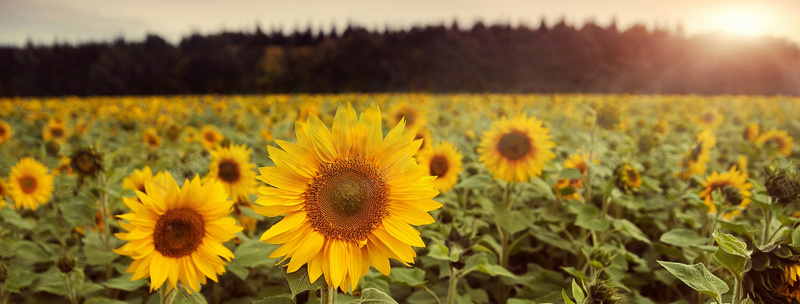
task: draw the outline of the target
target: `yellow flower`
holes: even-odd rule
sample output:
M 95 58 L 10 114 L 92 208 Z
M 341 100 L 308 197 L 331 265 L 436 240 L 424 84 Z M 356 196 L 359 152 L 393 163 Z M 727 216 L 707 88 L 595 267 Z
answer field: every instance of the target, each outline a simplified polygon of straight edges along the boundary
M 199 291 L 199 284 L 206 284 L 206 278 L 216 281 L 225 271 L 226 260 L 230 262 L 234 254 L 222 244 L 235 237 L 235 233 L 242 230 L 234 218 L 226 216 L 231 212 L 233 202 L 228 200 L 222 184 L 215 181 L 203 184 L 199 177 L 184 181 L 183 187 L 179 187 L 173 178 L 169 173 L 165 173 L 165 184 L 163 189 L 152 181 L 145 184 L 146 192 L 136 192 L 140 201 L 129 198 L 122 198 L 125 204 L 132 212 L 118 216 L 120 225 L 126 232 L 115 234 L 118 238 L 128 242 L 113 252 L 130 256 L 134 260 L 125 272 L 133 273 L 132 281 L 150 277 L 150 291 L 157 289 L 166 282 L 170 288 L 176 288 L 179 282 L 189 290 Z
M 755 142 L 759 135 L 759 128 L 758 124 L 754 123 L 749 123 L 745 128 L 743 132 L 743 138 L 749 142 L 754 143 L 756 143 Z
M 7 203 L 4 198 L 8 195 L 7 182 L 2 178 L 0 178 L 0 210 L 2 210 L 7 204 Z
M 788 262 L 784 262 L 784 268 L 783 277 L 781 283 L 775 291 L 779 295 L 785 298 L 785 300 L 795 302 L 800 300 L 800 263 L 786 261 Z
M 457 150 L 455 146 L 448 142 L 440 142 L 438 145 L 434 144 L 429 147 L 418 152 L 416 158 L 420 165 L 429 169 L 429 175 L 438 177 L 434 181 L 434 188 L 440 192 L 445 193 L 454 187 L 458 180 L 458 176 L 462 170 L 462 156 Z
M 679 162 L 679 166 L 685 170 L 677 173 L 675 175 L 687 180 L 692 174 L 705 174 L 707 161 L 710 161 L 710 151 L 716 144 L 716 137 L 712 134 L 710 129 L 706 129 L 697 135 L 697 141 L 693 144 L 692 148 L 685 153 L 683 159 Z
M 704 200 L 704 202 L 709 208 L 709 213 L 717 212 L 715 203 L 720 204 L 726 207 L 736 208 L 723 216 L 729 219 L 736 216 L 750 204 L 751 189 L 753 185 L 747 181 L 748 174 L 738 170 L 732 166 L 728 172 L 721 174 L 717 172 L 713 172 L 711 176 L 707 177 L 703 185 L 703 189 L 700 193 L 700 197 Z M 713 202 L 713 191 L 720 191 L 720 193 L 725 200 L 724 202 Z
M 696 117 L 696 121 L 705 128 L 714 129 L 718 128 L 721 124 L 723 120 L 723 115 L 717 112 L 713 111 L 706 111 L 703 115 Z
M 431 134 L 430 131 L 425 128 L 419 128 L 421 129 L 416 129 L 416 134 L 414 138 L 415 140 L 422 139 L 422 143 L 418 152 L 423 150 L 427 148 L 429 145 L 433 143 L 433 139 Z M 413 128 L 409 128 L 407 129 L 414 130 Z
M 575 179 L 559 179 L 557 183 L 554 186 L 554 191 L 558 198 L 569 199 L 580 200 L 582 195 L 576 190 L 582 188 L 582 181 L 579 177 Z
M 25 207 L 36 211 L 38 205 L 48 203 L 53 189 L 53 176 L 47 173 L 47 167 L 34 159 L 25 157 L 21 159 L 11 170 L 8 187 L 9 196 L 14 202 L 15 209 L 19 210 Z
M 48 123 L 45 127 L 42 132 L 42 137 L 44 141 L 51 141 L 66 142 L 68 135 L 68 131 L 66 127 L 63 122 L 55 118 L 51 118 Z
M 758 147 L 769 146 L 774 146 L 779 154 L 786 156 L 790 156 L 792 151 L 793 145 L 793 140 L 786 131 L 778 130 L 773 129 L 765 132 L 758 137 L 755 142 Z
M 146 189 L 145 185 L 149 182 L 153 182 L 161 188 L 166 188 L 166 177 L 165 172 L 158 172 L 154 177 L 150 167 L 146 166 L 141 170 L 135 169 L 130 176 L 123 178 L 122 185 L 122 189 L 128 189 L 142 192 L 146 194 Z
M 224 137 L 217 129 L 214 125 L 205 125 L 201 130 L 199 136 L 199 140 L 204 147 L 211 149 L 217 146 L 223 141 Z
M 249 202 L 249 194 L 255 192 L 257 184 L 254 164 L 250 163 L 250 156 L 252 149 L 244 147 L 246 145 L 234 145 L 227 147 L 218 147 L 210 151 L 212 158 L 209 168 L 209 172 L 204 178 L 204 183 L 214 179 L 219 180 L 224 186 L 229 196 L 238 202 Z
M 484 132 L 478 150 L 480 162 L 484 164 L 495 177 L 507 181 L 526 181 L 531 177 L 540 176 L 546 162 L 553 159 L 556 155 L 550 150 L 556 146 L 554 142 L 550 140 L 549 128 L 543 127 L 541 122 L 532 117 L 528 118 L 524 115 L 519 115 L 513 119 L 504 118 L 493 123 L 490 130 Z
M 54 175 L 58 175 L 64 173 L 68 175 L 69 176 L 74 176 L 75 174 L 73 171 L 71 164 L 71 160 L 70 158 L 66 156 L 62 156 L 60 162 L 59 166 L 53 169 L 53 173 Z
M 618 188 L 625 190 L 630 189 L 634 189 L 640 187 L 642 182 L 641 178 L 637 170 L 628 164 L 625 164 L 618 167 L 615 171 L 616 184 Z
M 198 139 L 197 137 L 199 133 L 197 129 L 193 127 L 186 127 L 185 130 L 186 135 L 184 139 L 184 140 L 187 144 L 191 144 L 199 140 Z
M 13 133 L 14 131 L 12 127 L 6 122 L 2 120 L 0 120 L 0 144 L 2 144 L 8 141 L 13 137 Z
M 427 120 L 427 113 L 420 110 L 422 104 L 412 104 L 406 101 L 402 101 L 394 104 L 389 110 L 386 119 L 387 123 L 387 127 L 392 127 L 398 124 L 402 120 L 404 120 L 407 128 L 410 129 L 421 129 L 424 127 Z
M 146 146 L 150 148 L 151 149 L 156 149 L 160 146 L 162 142 L 162 138 L 161 137 L 157 135 L 155 128 L 150 127 L 145 130 L 142 134 L 142 140 Z
M 361 277 L 365 276 L 371 264 L 384 275 L 390 274 L 389 257 L 407 265 L 413 261 L 416 254 L 412 247 L 425 247 L 417 230 L 410 226 L 430 224 L 435 221 L 427 212 L 440 208 L 441 204 L 432 200 L 438 193 L 434 188 L 433 177 L 428 175 L 428 168 L 417 164 L 413 157 L 421 143 L 412 132 L 404 132 L 405 124 L 402 120 L 383 138 L 381 124 L 381 113 L 374 104 L 359 116 L 351 105 L 338 107 L 331 131 L 317 116 L 309 116 L 308 123 L 296 122 L 297 144 L 276 140 L 281 149 L 268 146 L 268 152 L 276 167 L 260 167 L 260 179 L 273 187 L 260 187 L 255 210 L 266 216 L 286 216 L 262 235 L 261 240 L 274 244 L 284 244 L 269 256 L 290 259 L 287 272 L 294 272 L 307 263 L 310 282 L 314 282 L 323 274 L 328 286 L 346 291 L 354 289 Z
M 654 131 L 659 134 L 664 135 L 666 135 L 669 131 L 669 125 L 667 121 L 663 119 L 659 119 L 657 122 L 655 128 L 654 126 Z

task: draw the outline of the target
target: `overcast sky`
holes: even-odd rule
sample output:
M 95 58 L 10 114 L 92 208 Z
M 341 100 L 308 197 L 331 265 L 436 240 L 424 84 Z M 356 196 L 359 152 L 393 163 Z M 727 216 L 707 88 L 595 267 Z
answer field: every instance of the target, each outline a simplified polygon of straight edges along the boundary
M 288 33 L 297 28 L 305 29 L 309 25 L 327 31 L 334 25 L 342 32 L 348 22 L 372 29 L 395 28 L 407 28 L 414 25 L 449 24 L 456 20 L 463 27 L 471 26 L 476 20 L 493 23 L 527 24 L 536 27 L 543 16 L 550 25 L 563 18 L 572 24 L 580 25 L 589 19 L 606 26 L 615 16 L 620 28 L 624 29 L 636 23 L 641 23 L 651 28 L 657 25 L 674 29 L 680 21 L 688 35 L 722 30 L 745 32 L 740 24 L 752 23 L 755 32 L 788 39 L 795 43 L 800 43 L 800 0 L 769 0 L 753 1 L 719 0 L 499 0 L 486 1 L 466 0 L 407 0 L 397 1 L 363 0 L 310 1 L 306 0 L 275 1 L 266 0 L 0 0 L 0 45 L 21 45 L 30 40 L 38 44 L 49 44 L 55 41 L 76 43 L 124 37 L 128 40 L 141 40 L 146 33 L 155 33 L 173 42 L 190 33 L 214 33 L 223 30 L 240 30 L 252 32 L 258 24 L 265 31 L 281 29 Z

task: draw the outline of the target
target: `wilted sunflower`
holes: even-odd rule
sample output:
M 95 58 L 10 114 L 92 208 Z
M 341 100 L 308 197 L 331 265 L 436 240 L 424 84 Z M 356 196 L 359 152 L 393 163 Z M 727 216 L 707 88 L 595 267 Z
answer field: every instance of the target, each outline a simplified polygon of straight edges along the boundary
M 219 132 L 215 126 L 211 125 L 205 125 L 201 130 L 199 134 L 198 133 L 199 140 L 204 147 L 211 149 L 217 146 L 224 140 L 224 136 Z
M 156 149 L 161 146 L 162 140 L 160 136 L 158 136 L 158 135 L 155 128 L 150 127 L 145 130 L 142 134 L 142 139 L 143 143 L 149 148 L 152 149 Z
M 222 244 L 235 237 L 235 233 L 241 231 L 242 227 L 236 225 L 234 218 L 226 216 L 232 211 L 232 201 L 228 200 L 222 184 L 216 181 L 203 184 L 198 176 L 191 180 L 186 179 L 180 188 L 169 173 L 165 173 L 165 187 L 162 188 L 153 182 L 145 182 L 146 192 L 137 192 L 139 201 L 129 198 L 122 198 L 125 204 L 132 212 L 118 216 L 121 228 L 128 232 L 114 234 L 127 243 L 113 251 L 119 254 L 131 256 L 134 260 L 127 269 L 126 273 L 133 273 L 132 280 L 136 280 L 150 277 L 150 291 L 157 289 L 166 282 L 170 288 L 177 288 L 178 281 L 189 290 L 199 291 L 201 284 L 205 284 L 207 277 L 216 282 L 219 275 L 225 272 L 225 265 L 234 257 L 233 253 Z
M 2 120 L 0 120 L 0 144 L 2 144 L 10 140 L 13 136 L 13 128 L 6 122 Z
M 779 154 L 786 156 L 790 156 L 792 151 L 793 145 L 793 138 L 789 136 L 787 132 L 782 130 L 777 130 L 773 129 L 765 132 L 758 137 L 755 142 L 757 146 L 761 147 L 765 146 L 770 146 L 774 147 Z
M 102 156 L 91 148 L 82 148 L 74 151 L 71 157 L 71 164 L 74 171 L 78 173 L 81 179 L 85 177 L 95 177 L 99 172 L 103 170 L 102 165 Z
M 747 208 L 751 201 L 750 199 L 751 193 L 749 190 L 754 186 L 747 180 L 748 174 L 738 170 L 732 166 L 728 172 L 721 174 L 714 172 L 705 180 L 700 196 L 709 208 L 709 213 L 716 213 L 716 204 L 720 204 L 726 207 L 732 207 L 735 209 L 723 215 L 725 218 L 730 219 L 739 215 L 741 211 Z M 714 202 L 713 197 L 713 191 L 719 191 L 725 202 Z
M 62 156 L 59 165 L 55 168 L 53 170 L 53 174 L 56 175 L 63 174 L 61 173 L 66 174 L 69 176 L 74 176 L 75 174 L 71 166 L 71 160 L 70 158 L 66 156 Z
M 755 142 L 759 135 L 759 128 L 758 124 L 754 123 L 749 123 L 745 128 L 743 132 L 743 138 L 749 142 L 754 143 L 756 143 Z
M 414 132 L 404 132 L 405 126 L 403 120 L 383 138 L 380 111 L 374 104 L 359 116 L 351 106 L 339 106 L 330 131 L 318 117 L 310 116 L 307 123 L 296 122 L 297 145 L 279 140 L 275 142 L 284 150 L 269 146 L 268 152 L 276 167 L 260 167 L 260 179 L 273 187 L 260 187 L 256 211 L 266 216 L 286 216 L 263 234 L 260 240 L 275 244 L 284 244 L 269 256 L 289 258 L 287 273 L 296 271 L 307 263 L 310 282 L 315 282 L 323 273 L 328 286 L 346 291 L 353 289 L 372 265 L 385 276 L 390 274 L 389 258 L 395 259 L 406 265 L 413 262 L 416 252 L 411 248 L 425 246 L 417 230 L 410 226 L 430 224 L 435 221 L 427 212 L 440 208 L 441 204 L 432 200 L 437 194 L 427 167 L 416 164 L 413 157 L 421 143 L 414 139 Z
M 743 277 L 743 290 L 752 301 L 758 304 L 800 303 L 800 256 L 785 244 L 773 244 L 760 248 L 756 247 L 745 265 Z
M 15 209 L 19 210 L 25 207 L 36 211 L 38 205 L 48 203 L 53 189 L 53 176 L 47 173 L 47 167 L 34 159 L 26 157 L 21 159 L 11 170 L 9 177 L 8 190 L 9 196 L 14 202 Z
M 778 203 L 785 204 L 790 203 L 800 197 L 800 182 L 793 172 L 789 170 L 785 170 L 782 172 L 767 172 L 765 186 L 769 195 L 775 199 Z
M 478 148 L 480 162 L 484 164 L 495 177 L 507 181 L 525 181 L 532 177 L 539 176 L 547 162 L 554 158 L 555 154 L 550 150 L 556 146 L 552 139 L 548 128 L 542 126 L 542 122 L 533 117 L 528 118 L 523 113 L 512 119 L 504 118 L 493 123 L 491 129 L 483 133 L 481 142 Z
M 42 131 L 42 137 L 44 141 L 50 141 L 65 142 L 68 136 L 68 132 L 66 127 L 64 123 L 60 120 L 52 117 Z
M 614 172 L 615 176 L 615 180 L 616 186 L 620 189 L 626 190 L 630 190 L 635 189 L 640 187 L 642 182 L 641 178 L 637 170 L 633 167 L 628 164 L 623 164 L 618 167 Z
M 238 202 L 249 202 L 249 195 L 255 191 L 257 185 L 255 169 L 255 164 L 250 163 L 250 155 L 253 150 L 244 146 L 234 144 L 229 147 L 218 147 L 210 151 L 212 158 L 209 168 L 209 172 L 204 178 L 204 182 L 216 179 L 222 182 L 229 196 Z
M 458 176 L 462 170 L 462 156 L 457 150 L 455 146 L 448 142 L 443 141 L 438 144 L 432 144 L 429 148 L 421 150 L 416 157 L 420 165 L 429 169 L 429 175 L 438 177 L 434 181 L 434 188 L 440 192 L 445 193 L 453 188 L 458 181 Z

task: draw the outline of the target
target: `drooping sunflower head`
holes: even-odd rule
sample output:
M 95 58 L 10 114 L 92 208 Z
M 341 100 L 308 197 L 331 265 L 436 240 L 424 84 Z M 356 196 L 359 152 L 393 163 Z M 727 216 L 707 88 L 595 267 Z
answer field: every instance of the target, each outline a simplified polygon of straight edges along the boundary
M 218 147 L 210 151 L 212 158 L 209 168 L 208 174 L 204 177 L 204 182 L 213 179 L 219 180 L 224 185 L 227 192 L 231 198 L 238 202 L 249 202 L 249 195 L 255 191 L 257 185 L 255 169 L 255 164 L 250 163 L 250 156 L 252 149 L 244 147 L 246 145 L 237 145 L 233 144 L 228 147 Z
M 2 120 L 0 120 L 0 144 L 2 144 L 10 140 L 13 136 L 13 128 L 6 122 Z
M 549 133 L 549 128 L 542 126 L 542 122 L 533 117 L 528 118 L 524 115 L 519 115 L 512 119 L 504 118 L 493 123 L 491 129 L 483 133 L 482 140 L 478 148 L 480 162 L 484 164 L 495 177 L 507 181 L 525 181 L 532 177 L 540 176 L 546 163 L 553 159 L 556 155 L 550 150 L 556 146 L 554 142 L 549 139 L 553 138 Z
M 744 270 L 743 277 L 743 290 L 752 301 L 758 304 L 781 303 L 800 303 L 800 260 L 800 256 L 785 244 L 774 244 L 759 248 L 755 248 Z
M 42 132 L 42 137 L 44 141 L 50 141 L 65 142 L 69 134 L 66 126 L 62 120 L 55 118 L 51 118 L 47 124 L 44 128 Z
M 616 168 L 614 172 L 615 178 L 615 183 L 618 188 L 622 190 L 632 190 L 640 187 L 642 182 L 639 172 L 635 168 L 628 164 L 622 164 Z
M 81 148 L 76 150 L 75 150 L 71 156 L 71 165 L 74 171 L 82 177 L 94 177 L 103 170 L 102 163 L 102 156 L 92 148 Z
M 38 205 L 48 203 L 53 190 L 53 181 L 54 177 L 47 172 L 47 167 L 34 159 L 25 157 L 21 159 L 11 170 L 9 178 L 8 188 L 9 196 L 14 202 L 15 209 L 29 208 L 36 212 Z
M 789 170 L 786 170 L 782 172 L 768 172 L 766 178 L 765 185 L 770 196 L 774 198 L 778 203 L 785 204 L 790 203 L 800 197 L 800 182 L 794 173 Z
M 759 125 L 755 123 L 750 123 L 746 125 L 742 135 L 744 139 L 748 141 L 748 142 L 755 143 L 755 142 L 759 135 Z
M 158 135 L 155 128 L 150 127 L 145 130 L 142 134 L 142 140 L 145 145 L 149 148 L 152 149 L 156 149 L 160 146 L 162 142 L 162 138 Z
M 276 167 L 261 167 L 259 179 L 269 185 L 259 188 L 256 211 L 266 216 L 284 215 L 283 219 L 264 233 L 260 240 L 274 244 L 283 244 L 269 256 L 289 259 L 287 272 L 295 272 L 303 265 L 307 265 L 310 282 L 315 282 L 323 273 L 328 286 L 348 291 L 355 287 L 371 265 L 385 275 L 389 275 L 390 269 L 389 259 L 395 259 L 406 265 L 412 263 L 416 255 L 412 247 L 425 247 L 418 231 L 410 226 L 429 224 L 435 221 L 427 212 L 440 208 L 441 204 L 432 200 L 438 193 L 434 188 L 433 177 L 429 175 L 429 169 L 416 163 L 413 157 L 421 144 L 421 140 L 414 140 L 415 132 L 405 131 L 405 124 L 402 120 L 383 137 L 381 114 L 377 107 L 373 105 L 360 115 L 350 105 L 338 107 L 331 130 L 316 116 L 309 116 L 307 123 L 296 122 L 297 144 L 276 140 L 281 149 L 269 146 L 268 152 Z
M 790 156 L 792 151 L 793 145 L 793 139 L 786 131 L 773 129 L 765 132 L 758 137 L 755 142 L 759 147 L 765 147 L 765 146 L 769 149 L 773 150 L 782 155 L 786 156 Z
M 716 206 L 719 205 L 731 210 L 725 213 L 724 217 L 730 219 L 735 217 L 750 204 L 751 189 L 753 185 L 747 181 L 748 174 L 738 170 L 736 167 L 731 167 L 729 171 L 722 174 L 714 171 L 705 181 L 700 196 L 709 208 L 709 213 L 717 212 Z M 716 192 L 723 201 L 714 201 L 714 192 Z
M 429 148 L 421 150 L 416 157 L 420 165 L 429 169 L 429 175 L 438 177 L 434 181 L 434 186 L 436 190 L 445 193 L 454 187 L 458 180 L 458 176 L 462 170 L 462 156 L 453 144 L 444 141 L 437 144 L 432 144 Z
M 53 170 L 53 174 L 56 175 L 63 174 L 61 173 L 66 174 L 69 176 L 74 176 L 75 174 L 71 166 L 71 160 L 70 158 L 66 156 L 62 156 L 59 165 L 55 168 Z
M 219 145 L 224 139 L 224 137 L 221 132 L 219 132 L 215 126 L 211 125 L 205 125 L 201 130 L 197 137 L 199 137 L 199 140 L 204 147 L 211 149 Z
M 225 265 L 234 257 L 232 252 L 222 244 L 235 237 L 235 233 L 243 229 L 236 224 L 235 219 L 227 216 L 232 210 L 232 201 L 228 200 L 223 185 L 216 181 L 202 183 L 199 177 L 185 181 L 180 188 L 169 173 L 165 173 L 165 183 L 163 187 L 151 181 L 145 183 L 146 192 L 137 192 L 138 200 L 130 198 L 122 198 L 125 204 L 132 212 L 118 216 L 120 225 L 126 232 L 114 234 L 127 243 L 113 251 L 119 254 L 131 256 L 134 260 L 125 272 L 133 273 L 132 280 L 136 280 L 150 277 L 150 291 L 157 289 L 166 282 L 170 288 L 177 288 L 178 282 L 190 290 L 199 291 L 201 285 L 206 283 L 206 278 L 217 281 L 218 275 L 225 273 Z

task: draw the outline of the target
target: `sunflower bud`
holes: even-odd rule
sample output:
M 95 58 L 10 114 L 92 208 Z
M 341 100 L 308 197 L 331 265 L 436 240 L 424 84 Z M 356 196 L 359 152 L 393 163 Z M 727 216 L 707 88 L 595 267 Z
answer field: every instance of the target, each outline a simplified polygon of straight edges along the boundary
M 611 253 L 606 249 L 601 247 L 593 248 L 590 254 L 590 258 L 594 264 L 594 262 L 598 262 L 602 267 L 595 267 L 598 268 L 605 267 L 611 264 L 612 260 Z
M 623 295 L 619 294 L 619 288 L 610 286 L 608 285 L 608 281 L 599 281 L 589 286 L 589 292 L 588 296 L 591 300 L 587 303 L 617 304 L 623 297 Z
M 102 170 L 102 156 L 92 149 L 90 148 L 81 148 L 74 152 L 71 157 L 72 161 L 71 163 L 73 170 L 79 174 L 81 178 L 90 177 L 94 177 Z
M 787 170 L 780 173 L 773 173 L 768 175 L 765 182 L 765 185 L 769 194 L 780 203 L 785 204 L 795 200 L 800 196 L 800 183 L 794 174 Z
M 69 254 L 63 254 L 56 263 L 56 266 L 60 272 L 64 273 L 68 273 L 72 271 L 74 268 L 76 263 L 76 259 L 75 258 L 68 255 Z

